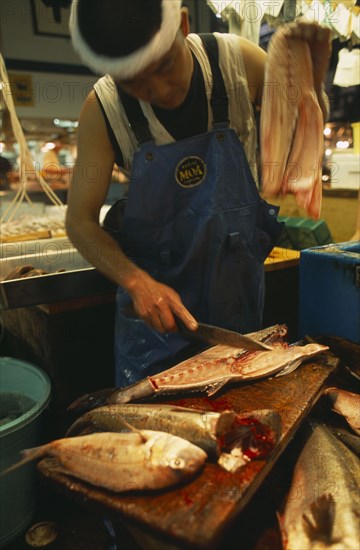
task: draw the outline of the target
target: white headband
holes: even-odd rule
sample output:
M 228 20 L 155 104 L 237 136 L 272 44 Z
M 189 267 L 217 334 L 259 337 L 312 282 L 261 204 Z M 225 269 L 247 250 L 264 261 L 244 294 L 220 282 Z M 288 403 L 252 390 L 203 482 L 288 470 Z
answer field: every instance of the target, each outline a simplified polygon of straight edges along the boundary
M 71 8 L 70 21 L 69 25 L 74 48 L 86 65 L 98 74 L 109 74 L 115 77 L 124 79 L 131 78 L 152 63 L 158 61 L 171 47 L 181 22 L 181 0 L 162 0 L 162 19 L 160 29 L 150 41 L 149 43 L 132 53 L 126 56 L 116 58 L 98 54 L 92 50 L 84 40 L 79 29 L 77 9 L 78 0 L 73 0 Z

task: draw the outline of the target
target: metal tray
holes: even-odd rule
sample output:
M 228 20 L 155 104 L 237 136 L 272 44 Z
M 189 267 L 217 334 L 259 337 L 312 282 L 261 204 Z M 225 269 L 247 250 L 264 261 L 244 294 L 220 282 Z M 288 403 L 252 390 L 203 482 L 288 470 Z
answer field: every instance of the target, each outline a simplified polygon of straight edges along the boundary
M 30 255 L 46 255 L 52 252 L 59 252 L 68 250 L 74 248 L 74 247 L 68 237 L 53 237 L 51 238 L 37 239 L 25 241 L 18 241 L 10 243 L 0 243 L 0 259 L 17 256 Z
M 30 248 L 24 253 L 16 256 L 0 257 L 0 309 L 7 309 L 51 303 L 112 291 L 117 287 L 93 267 L 82 257 L 78 251 L 67 242 L 53 244 L 47 248 L 43 242 L 35 253 L 29 253 Z M 48 271 L 48 274 L 27 278 L 21 278 L 9 280 L 3 280 L 13 268 L 29 264 L 34 267 Z M 66 269 L 58 274 L 58 269 Z

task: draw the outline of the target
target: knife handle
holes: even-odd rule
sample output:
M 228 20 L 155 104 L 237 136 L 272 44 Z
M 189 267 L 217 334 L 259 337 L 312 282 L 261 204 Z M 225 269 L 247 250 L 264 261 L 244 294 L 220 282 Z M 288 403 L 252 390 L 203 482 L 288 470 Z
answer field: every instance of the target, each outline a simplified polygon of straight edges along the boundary
M 175 321 L 176 321 L 176 325 L 180 334 L 192 340 L 199 340 L 203 341 L 203 339 L 197 334 L 197 330 L 190 330 L 180 318 L 174 315 Z

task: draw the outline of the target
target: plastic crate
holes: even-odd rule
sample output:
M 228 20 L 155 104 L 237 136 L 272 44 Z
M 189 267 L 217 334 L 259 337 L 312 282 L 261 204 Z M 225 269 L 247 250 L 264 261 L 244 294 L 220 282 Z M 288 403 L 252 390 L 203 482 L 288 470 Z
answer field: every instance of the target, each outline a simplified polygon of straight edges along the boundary
M 278 220 L 285 223 L 285 224 L 276 244 L 276 246 L 283 248 L 291 249 L 295 249 L 287 231 L 286 223 L 287 217 L 284 217 L 278 216 Z
M 303 338 L 306 334 L 314 336 L 323 335 L 333 335 L 343 337 L 360 344 L 360 242 L 347 242 L 334 244 L 330 246 L 317 247 L 301 251 L 300 255 L 299 278 L 299 337 Z
M 285 223 L 284 230 L 280 237 L 280 240 L 277 245 L 286 248 L 292 248 L 297 250 L 301 250 L 321 245 L 330 244 L 332 241 L 332 236 L 325 220 L 314 220 L 307 218 L 297 217 L 279 216 L 278 220 Z

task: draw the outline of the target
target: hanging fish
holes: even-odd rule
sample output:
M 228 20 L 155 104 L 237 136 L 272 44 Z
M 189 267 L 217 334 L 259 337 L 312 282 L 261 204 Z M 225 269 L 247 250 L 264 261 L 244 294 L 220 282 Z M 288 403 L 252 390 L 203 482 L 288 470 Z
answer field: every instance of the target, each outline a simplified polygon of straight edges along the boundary
M 330 29 L 305 20 L 293 24 L 285 25 L 277 30 L 270 41 L 265 74 L 260 123 L 261 127 L 262 185 L 263 197 L 268 198 L 288 193 L 294 194 L 297 204 L 306 210 L 309 215 L 318 220 L 320 214 L 322 194 L 322 182 L 321 175 L 323 151 L 323 116 L 314 87 L 312 52 L 304 36 L 315 35 L 319 45 L 323 45 L 323 50 L 330 53 Z M 326 70 L 327 57 L 324 53 L 322 59 L 324 64 L 323 71 Z

